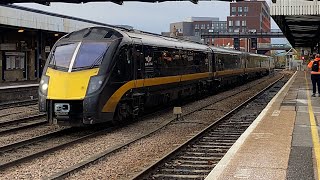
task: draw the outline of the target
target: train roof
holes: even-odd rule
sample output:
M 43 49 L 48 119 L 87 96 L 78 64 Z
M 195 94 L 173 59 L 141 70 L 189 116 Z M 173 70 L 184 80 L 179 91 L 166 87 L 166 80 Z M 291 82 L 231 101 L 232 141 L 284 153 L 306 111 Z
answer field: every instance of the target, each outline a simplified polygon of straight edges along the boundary
M 216 47 L 212 46 L 209 46 L 214 52 L 226 54 L 243 54 L 244 52 L 239 51 L 231 49 L 221 48 Z
M 116 32 L 116 36 L 113 35 L 109 38 L 118 38 L 122 36 L 128 38 L 129 40 L 139 44 L 161 47 L 175 48 L 179 49 L 199 51 L 212 51 L 217 53 L 228 54 L 247 54 L 251 56 L 264 57 L 269 57 L 269 56 L 258 54 L 244 52 L 231 49 L 221 48 L 216 47 L 185 40 L 167 37 L 156 34 L 140 31 L 134 30 L 118 27 L 105 27 L 98 26 L 94 27 L 87 28 L 72 32 L 62 37 L 61 39 L 72 37 L 73 40 L 79 40 L 84 37 L 89 38 L 104 38 L 108 35 L 110 30 Z M 95 34 L 91 35 L 88 34 Z
M 272 57 L 270 56 L 264 55 L 262 54 L 248 53 L 250 56 L 263 57 Z
M 76 41 L 84 39 L 89 40 L 114 40 L 119 38 L 123 38 L 126 42 L 133 42 L 139 44 L 154 46 L 159 47 L 175 48 L 180 49 L 198 51 L 206 51 L 211 52 L 211 49 L 206 45 L 194 42 L 167 37 L 156 34 L 149 33 L 141 31 L 132 30 L 123 28 L 107 27 L 95 26 L 97 27 L 91 27 L 72 32 L 62 37 L 61 40 L 70 41 Z
M 125 32 L 126 34 L 136 42 L 137 42 L 141 41 L 143 45 L 157 46 L 164 47 L 175 48 L 189 50 L 193 50 L 210 51 L 209 47 L 206 45 L 189 41 L 183 40 L 167 37 L 162 36 L 153 34 L 149 34 L 136 32 Z

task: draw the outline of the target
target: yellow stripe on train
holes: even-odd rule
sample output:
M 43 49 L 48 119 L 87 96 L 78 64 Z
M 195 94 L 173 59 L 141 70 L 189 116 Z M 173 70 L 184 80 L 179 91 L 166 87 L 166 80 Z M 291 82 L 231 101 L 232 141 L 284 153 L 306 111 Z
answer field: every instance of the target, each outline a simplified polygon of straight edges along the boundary
M 201 73 L 182 75 L 165 77 L 151 78 L 146 79 L 134 80 L 128 82 L 122 86 L 112 95 L 104 106 L 102 110 L 102 112 L 114 112 L 118 103 L 123 95 L 130 89 L 143 87 L 159 85 L 172 83 L 176 83 L 182 81 L 194 80 L 208 77 L 213 74 L 211 73 L 207 72 L 205 73 Z
M 48 68 L 46 74 L 46 75 L 50 77 L 49 79 L 48 94 L 47 98 L 49 99 L 62 100 L 81 100 L 85 97 L 89 82 L 91 76 L 96 76 L 99 70 L 98 68 L 73 72 L 64 72 L 55 70 L 51 68 Z

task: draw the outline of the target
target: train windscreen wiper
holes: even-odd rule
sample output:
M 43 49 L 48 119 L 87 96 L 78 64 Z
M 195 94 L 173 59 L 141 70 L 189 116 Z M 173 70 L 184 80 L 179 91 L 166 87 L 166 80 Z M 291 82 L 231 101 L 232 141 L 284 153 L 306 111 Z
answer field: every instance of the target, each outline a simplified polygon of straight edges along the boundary
M 52 65 L 53 65 L 53 69 L 56 69 L 56 63 L 55 56 L 55 52 L 53 52 L 52 55 L 51 60 L 49 64 Z

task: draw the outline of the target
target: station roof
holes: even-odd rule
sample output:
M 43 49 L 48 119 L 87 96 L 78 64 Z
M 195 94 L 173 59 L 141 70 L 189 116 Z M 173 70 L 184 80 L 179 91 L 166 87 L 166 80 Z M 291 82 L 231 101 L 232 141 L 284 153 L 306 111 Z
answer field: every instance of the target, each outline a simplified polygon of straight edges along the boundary
M 56 2 L 73 3 L 79 3 L 98 2 L 111 2 L 122 5 L 124 1 L 130 1 L 148 2 L 152 3 L 170 1 L 185 1 L 183 0 L 1 0 L 0 4 L 1 3 L 6 4 L 17 3 L 21 3 L 32 2 L 46 5 L 50 5 L 51 2 Z M 184 0 L 187 1 L 191 1 L 191 2 L 196 4 L 200 0 Z M 218 1 L 224 1 L 231 2 L 234 0 L 215 0 Z M 245 1 L 243 0 L 235 0 L 238 1 Z M 206 1 L 208 0 L 204 0 Z
M 21 28 L 38 29 L 50 31 L 55 32 L 62 32 L 66 33 L 88 27 L 97 26 L 113 26 L 108 24 L 79 18 L 75 17 L 52 13 L 30 8 L 20 6 L 12 5 L 0 5 L 0 26 L 5 27 L 7 26 Z
M 293 1 L 291 0 L 277 0 L 276 2 L 271 4 L 271 10 L 270 14 L 282 31 L 293 47 L 315 47 L 319 41 L 320 19 L 319 15 L 320 11 L 320 7 L 318 1 L 311 1 L 313 2 L 302 0 Z

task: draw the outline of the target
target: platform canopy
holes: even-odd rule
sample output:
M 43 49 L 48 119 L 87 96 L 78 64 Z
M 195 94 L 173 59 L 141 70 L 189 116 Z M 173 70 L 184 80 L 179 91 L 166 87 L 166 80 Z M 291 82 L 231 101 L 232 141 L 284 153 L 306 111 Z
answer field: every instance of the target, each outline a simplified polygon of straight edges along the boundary
M 196 4 L 201 0 L 1 0 L 0 3 L 4 4 L 21 3 L 37 3 L 46 5 L 50 5 L 51 2 L 55 2 L 72 3 L 80 3 L 97 2 L 111 2 L 122 5 L 124 1 L 139 2 L 146 2 L 153 3 L 169 1 L 189 1 Z M 231 2 L 235 0 L 232 0 L 202 0 L 204 1 L 222 1 Z M 243 0 L 236 0 L 237 1 L 245 1 Z
M 313 48 L 319 43 L 320 17 L 320 3 L 317 1 L 295 0 L 273 0 L 271 6 L 270 14 L 282 31 L 289 41 L 293 47 L 309 47 Z

